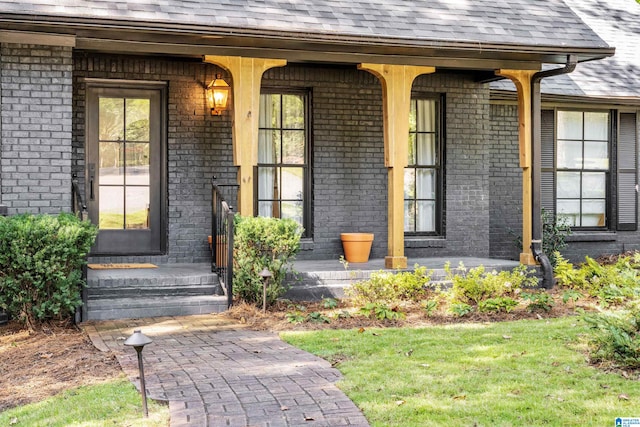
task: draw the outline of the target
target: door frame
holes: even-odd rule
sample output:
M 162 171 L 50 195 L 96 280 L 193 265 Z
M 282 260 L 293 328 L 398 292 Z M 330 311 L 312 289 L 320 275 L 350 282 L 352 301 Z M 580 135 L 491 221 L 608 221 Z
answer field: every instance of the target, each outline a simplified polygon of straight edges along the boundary
M 125 249 L 116 251 L 95 251 L 97 244 L 92 249 L 89 255 L 98 256 L 149 255 L 162 255 L 167 253 L 168 207 L 167 191 L 168 187 L 168 170 L 167 161 L 168 139 L 167 135 L 168 123 L 168 111 L 167 102 L 168 83 L 163 81 L 125 80 L 117 79 L 105 79 L 85 78 L 85 137 L 84 146 L 85 191 L 88 203 L 89 177 L 89 153 L 88 146 L 91 129 L 98 124 L 89 114 L 89 101 L 91 92 L 101 89 L 144 90 L 153 90 L 158 92 L 159 96 L 159 146 L 157 151 L 159 168 L 159 182 L 157 183 L 159 200 L 160 229 L 158 230 L 159 244 L 157 250 L 142 251 L 129 251 Z

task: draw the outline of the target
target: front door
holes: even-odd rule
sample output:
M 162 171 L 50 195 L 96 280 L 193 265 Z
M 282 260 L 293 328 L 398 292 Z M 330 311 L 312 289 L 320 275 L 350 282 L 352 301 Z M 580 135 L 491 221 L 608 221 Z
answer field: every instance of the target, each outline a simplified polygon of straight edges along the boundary
M 159 88 L 142 88 L 102 87 L 89 85 L 87 92 L 86 194 L 89 216 L 92 222 L 99 227 L 98 237 L 92 251 L 92 255 L 141 255 L 160 254 L 163 250 L 163 208 L 164 202 L 162 194 L 163 180 L 163 152 L 164 142 L 162 101 L 164 91 Z

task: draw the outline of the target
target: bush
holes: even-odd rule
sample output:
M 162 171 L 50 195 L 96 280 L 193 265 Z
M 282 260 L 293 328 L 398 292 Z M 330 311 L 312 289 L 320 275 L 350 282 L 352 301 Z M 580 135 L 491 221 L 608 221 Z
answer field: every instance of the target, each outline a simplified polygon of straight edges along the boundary
M 494 299 L 506 297 L 516 297 L 523 288 L 537 286 L 537 279 L 529 274 L 525 266 L 518 266 L 511 271 L 491 272 L 486 272 L 484 266 L 480 266 L 471 269 L 465 273 L 465 266 L 461 263 L 458 269 L 464 272 L 461 274 L 454 274 L 451 269 L 448 263 L 445 266 L 447 277 L 453 284 L 451 291 L 453 302 L 467 304 L 476 306 L 481 302 L 490 299 Z
M 555 267 L 557 263 L 557 254 L 567 246 L 566 237 L 572 234 L 571 228 L 566 218 L 561 217 L 557 217 L 543 209 L 541 211 L 543 240 L 542 238 L 542 250 L 547 255 L 552 266 Z M 514 241 L 518 249 L 522 249 L 522 237 L 512 229 L 507 230 L 514 236 Z
M 81 304 L 82 274 L 81 268 L 86 262 L 86 257 L 97 236 L 97 228 L 89 222 L 84 222 L 69 214 L 61 214 L 57 216 L 24 214 L 10 217 L 0 217 L 0 308 L 4 309 L 9 315 L 26 323 L 29 328 L 34 329 L 39 323 L 49 320 L 62 320 L 70 318 Z
M 640 309 L 636 308 L 628 312 L 612 314 L 585 315 L 584 319 L 592 328 L 592 335 L 590 341 L 592 346 L 591 359 L 595 362 L 609 361 L 614 363 L 623 368 L 634 369 L 640 368 Z
M 573 265 L 558 254 L 558 263 L 553 272 L 559 286 L 577 291 L 586 291 L 590 296 L 598 298 L 601 306 L 606 307 L 610 305 L 619 305 L 636 298 L 640 297 L 640 275 L 637 269 L 637 264 L 631 257 L 620 257 L 615 264 L 602 265 L 587 256 L 584 263 L 576 269 Z
M 408 300 L 417 301 L 427 295 L 430 279 L 432 272 L 427 272 L 426 267 L 422 267 L 415 265 L 413 272 L 400 272 L 380 271 L 372 273 L 370 278 L 356 283 L 346 290 L 346 294 L 352 298 L 356 304 L 364 305 L 370 303 L 392 303 L 404 300 Z
M 271 304 L 284 293 L 283 282 L 288 271 L 292 271 L 291 262 L 300 247 L 301 230 L 298 224 L 290 219 L 284 219 L 261 217 L 242 217 L 237 215 L 235 219 L 235 228 L 233 274 L 233 292 L 240 300 L 257 305 L 262 304 L 263 294 L 263 282 L 259 274 L 266 267 L 272 275 L 267 290 L 267 304 Z

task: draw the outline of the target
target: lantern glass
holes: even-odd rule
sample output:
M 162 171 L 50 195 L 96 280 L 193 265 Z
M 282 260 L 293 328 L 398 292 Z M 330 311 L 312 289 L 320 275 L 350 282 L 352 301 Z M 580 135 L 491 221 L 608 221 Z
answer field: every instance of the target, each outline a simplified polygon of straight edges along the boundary
M 212 115 L 220 115 L 228 106 L 230 88 L 228 84 L 222 79 L 220 75 L 217 75 L 215 79 L 210 83 L 206 90 L 206 93 L 209 107 L 211 110 Z

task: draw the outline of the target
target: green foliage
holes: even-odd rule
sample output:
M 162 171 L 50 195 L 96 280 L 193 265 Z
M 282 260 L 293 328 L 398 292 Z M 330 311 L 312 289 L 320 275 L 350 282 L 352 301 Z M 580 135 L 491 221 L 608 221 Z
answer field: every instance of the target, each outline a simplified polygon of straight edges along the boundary
M 288 312 L 285 316 L 286 320 L 290 323 L 292 323 L 296 324 L 301 323 L 305 321 L 306 317 L 302 312 L 298 311 L 291 311 L 293 312 Z
M 381 303 L 391 303 L 403 300 L 408 300 L 417 301 L 427 295 L 432 272 L 423 267 L 416 265 L 413 272 L 400 272 L 380 271 L 372 273 L 370 279 L 353 284 L 350 288 L 346 290 L 346 294 L 352 298 L 356 304 Z
M 512 311 L 519 303 L 515 299 L 508 297 L 498 297 L 494 298 L 491 298 L 478 302 L 478 310 L 481 312 L 504 312 L 508 313 Z
M 608 361 L 616 364 L 623 368 L 636 369 L 640 368 L 640 309 L 636 308 L 629 311 L 610 314 L 584 315 L 584 320 L 592 327 L 590 341 L 592 346 L 591 359 L 596 362 Z
M 317 323 L 330 323 L 330 319 L 319 312 L 313 312 L 309 313 L 306 319 L 307 321 Z
M 338 304 L 338 302 L 336 299 L 332 298 L 324 298 L 322 302 L 322 304 L 323 308 L 328 309 L 333 309 L 337 308 Z
M 97 229 L 91 223 L 78 220 L 75 216 L 63 213 L 56 216 L 23 214 L 10 217 L 0 217 L 0 307 L 13 317 L 22 320 L 32 329 L 43 321 L 69 319 L 81 304 L 81 289 L 83 285 L 81 268 L 86 262 L 86 256 L 95 240 Z
M 285 289 L 282 284 L 287 272 L 292 271 L 291 261 L 299 249 L 301 230 L 299 226 L 294 220 L 262 217 L 242 217 L 237 215 L 235 219 L 234 256 L 234 276 L 233 283 L 234 293 L 239 299 L 252 304 L 261 304 L 263 296 L 263 281 L 259 274 L 265 267 L 272 273 L 267 290 L 267 304 L 271 304 L 284 293 Z
M 452 301 L 472 305 L 478 305 L 481 301 L 489 299 L 509 296 L 514 298 L 523 288 L 537 286 L 537 279 L 529 274 L 525 266 L 518 266 L 511 271 L 491 272 L 486 272 L 483 265 L 471 269 L 467 272 L 462 262 L 458 268 L 463 274 L 454 274 L 451 269 L 449 262 L 445 266 L 448 280 L 452 281 Z
M 381 321 L 388 320 L 398 320 L 403 318 L 406 316 L 396 307 L 392 308 L 384 304 L 380 303 L 368 303 L 360 310 L 365 316 L 370 317 L 374 317 Z
M 554 272 L 558 285 L 577 292 L 585 292 L 591 296 L 598 298 L 601 306 L 606 307 L 610 305 L 620 305 L 630 300 L 640 297 L 640 274 L 638 270 L 639 266 L 636 257 L 620 257 L 616 263 L 611 265 L 602 265 L 587 256 L 584 263 L 578 268 L 558 254 L 558 262 Z
M 422 306 L 426 313 L 428 317 L 432 316 L 437 309 L 438 307 L 438 301 L 433 299 L 431 299 L 423 302 Z
M 536 311 L 540 311 L 549 312 L 553 307 L 555 303 L 553 297 L 545 291 L 539 291 L 541 292 L 522 293 L 522 299 L 529 302 L 527 309 L 532 312 Z
M 566 237 L 571 235 L 571 228 L 566 218 L 560 217 L 556 217 L 542 208 L 541 214 L 542 216 L 542 229 L 543 233 L 542 248 L 543 252 L 547 255 L 552 266 L 556 267 L 557 257 L 558 253 L 567 246 Z M 520 249 L 522 248 L 522 240 L 521 236 L 512 230 L 508 230 L 514 237 L 516 246 Z
M 463 317 L 473 312 L 474 310 L 473 306 L 470 305 L 465 303 L 454 303 L 450 305 L 450 311 L 455 315 L 459 317 Z
M 584 296 L 578 291 L 571 289 L 569 289 L 562 293 L 562 302 L 566 305 L 569 301 L 573 301 L 574 303 Z

